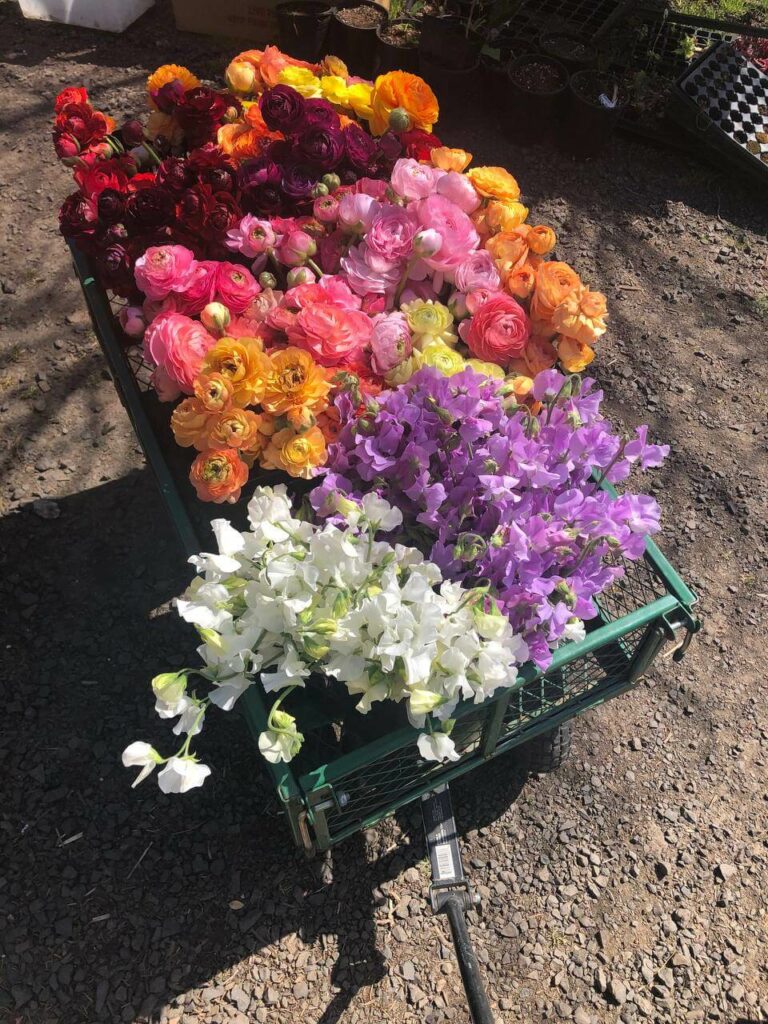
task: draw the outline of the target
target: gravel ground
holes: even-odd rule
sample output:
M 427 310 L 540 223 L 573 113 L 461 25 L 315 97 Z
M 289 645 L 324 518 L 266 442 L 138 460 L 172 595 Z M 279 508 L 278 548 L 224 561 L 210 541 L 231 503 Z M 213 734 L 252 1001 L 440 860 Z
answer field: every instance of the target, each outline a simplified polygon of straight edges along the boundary
M 143 76 L 169 58 L 214 76 L 235 48 L 176 33 L 165 1 L 121 38 L 22 21 L 14 3 L 0 2 L 0 73 L 4 145 L 0 153 L 0 459 L 5 483 L 0 495 L 0 599 L 4 608 L 0 900 L 3 916 L 0 1021 L 16 1024 L 89 1024 L 102 1021 L 201 1024 L 469 1021 L 445 925 L 426 910 L 427 869 L 418 819 L 409 811 L 337 849 L 333 884 L 322 886 L 292 844 L 238 717 L 222 715 L 201 749 L 216 771 L 204 788 L 183 798 L 162 796 L 151 783 L 133 792 L 118 757 L 126 741 L 165 735 L 153 714 L 147 682 L 161 668 L 187 663 L 192 640 L 168 605 L 188 580 L 187 568 L 99 354 L 56 224 L 55 209 L 70 183 L 49 149 L 48 125 L 53 96 L 64 84 L 86 84 L 102 107 L 118 117 L 137 108 Z M 571 763 L 556 775 L 524 780 L 511 761 L 496 761 L 454 789 L 467 866 L 484 902 L 470 925 L 500 1019 L 611 1022 L 765 1021 L 768 1017 L 765 926 L 768 719 L 763 689 L 766 540 L 766 324 L 768 301 L 765 194 L 729 173 L 621 139 L 598 161 L 578 165 L 556 153 L 516 146 L 511 128 L 480 113 L 462 134 L 444 130 L 446 141 L 467 143 L 481 162 L 506 164 L 519 176 L 538 219 L 558 228 L 561 254 L 611 297 L 611 328 L 597 367 L 613 416 L 630 426 L 646 419 L 673 452 L 652 483 L 664 503 L 664 550 L 700 594 L 705 627 L 681 666 L 663 661 L 635 691 L 579 719 Z

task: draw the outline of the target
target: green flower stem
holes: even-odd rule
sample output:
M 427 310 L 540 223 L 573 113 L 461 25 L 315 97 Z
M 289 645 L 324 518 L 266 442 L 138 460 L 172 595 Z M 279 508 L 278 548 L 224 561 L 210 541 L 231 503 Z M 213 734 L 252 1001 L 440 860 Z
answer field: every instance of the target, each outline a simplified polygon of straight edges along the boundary
M 299 688 L 298 684 L 294 684 L 282 691 L 270 710 L 267 722 L 268 729 L 279 734 L 286 734 L 288 730 L 279 728 L 274 725 L 272 719 L 273 714 L 279 709 L 282 703 L 295 689 Z
M 306 265 L 319 277 L 323 277 L 324 273 L 316 262 L 312 258 L 307 258 Z

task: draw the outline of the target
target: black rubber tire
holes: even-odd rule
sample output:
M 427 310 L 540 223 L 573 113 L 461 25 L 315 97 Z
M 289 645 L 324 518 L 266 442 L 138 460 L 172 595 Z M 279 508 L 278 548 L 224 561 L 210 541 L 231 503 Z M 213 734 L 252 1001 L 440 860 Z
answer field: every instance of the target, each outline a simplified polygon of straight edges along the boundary
M 530 773 L 550 773 L 559 769 L 568 759 L 571 753 L 572 733 L 573 720 L 567 720 L 559 725 L 549 732 L 542 734 L 520 747 L 520 755 Z

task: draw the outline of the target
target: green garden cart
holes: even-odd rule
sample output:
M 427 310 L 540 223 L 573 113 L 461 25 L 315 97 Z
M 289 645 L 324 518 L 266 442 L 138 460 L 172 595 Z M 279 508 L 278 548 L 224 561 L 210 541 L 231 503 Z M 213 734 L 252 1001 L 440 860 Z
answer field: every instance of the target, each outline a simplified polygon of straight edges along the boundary
M 417 730 L 401 724 L 380 736 L 364 736 L 349 728 L 349 704 L 331 690 L 311 686 L 294 692 L 287 706 L 300 722 L 307 741 L 301 755 L 291 764 L 265 764 L 294 842 L 309 855 L 324 854 L 355 832 L 369 828 L 412 801 L 421 801 L 432 874 L 430 897 L 433 910 L 448 918 L 474 1024 L 490 1024 L 493 1019 L 463 915 L 476 902 L 463 869 L 447 784 L 494 758 L 518 748 L 533 772 L 557 768 L 569 752 L 571 723 L 578 715 L 633 688 L 663 649 L 679 661 L 700 624 L 692 611 L 697 598 L 650 539 L 643 559 L 625 563 L 625 573 L 599 600 L 599 617 L 589 623 L 585 639 L 558 648 L 546 673 L 525 665 L 514 686 L 481 703 L 459 706 L 452 734 L 460 759 L 447 765 L 423 761 L 416 746 Z M 169 425 L 170 411 L 148 386 L 149 370 L 139 350 L 122 339 L 108 296 L 95 279 L 87 258 L 72 246 L 74 266 L 115 385 L 158 482 L 163 499 L 186 552 L 190 555 L 210 547 L 210 514 L 196 498 L 187 477 L 188 455 L 173 443 Z M 253 685 L 238 702 L 254 741 L 265 728 L 270 707 L 268 695 Z M 235 520 L 242 510 L 235 505 L 230 513 Z M 259 482 L 272 482 L 267 474 Z

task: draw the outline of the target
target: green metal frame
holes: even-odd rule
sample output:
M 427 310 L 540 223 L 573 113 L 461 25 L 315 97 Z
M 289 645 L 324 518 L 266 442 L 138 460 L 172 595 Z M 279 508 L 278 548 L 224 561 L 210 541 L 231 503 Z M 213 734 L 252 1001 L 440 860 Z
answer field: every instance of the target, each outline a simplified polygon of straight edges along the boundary
M 477 706 L 467 702 L 458 706 L 453 736 L 462 759 L 445 765 L 422 761 L 416 747 L 417 730 L 406 724 L 348 750 L 344 740 L 345 707 L 331 692 L 310 686 L 293 694 L 287 703 L 307 737 L 320 739 L 320 744 L 304 743 L 313 753 L 301 754 L 296 764 L 265 764 L 287 818 L 295 843 L 309 852 L 327 849 L 360 829 L 366 829 L 438 785 L 445 783 L 631 688 L 649 667 L 663 645 L 683 629 L 687 638 L 680 645 L 680 657 L 699 624 L 692 611 L 696 598 L 650 538 L 641 563 L 627 563 L 625 577 L 602 597 L 601 615 L 581 642 L 565 644 L 554 652 L 551 666 L 543 673 L 530 663 L 523 667 L 514 686 Z M 116 331 L 114 314 L 105 291 L 94 278 L 88 259 L 71 245 L 74 264 L 97 335 L 116 386 L 157 480 L 169 514 L 189 555 L 205 547 L 193 513 L 192 498 L 187 502 L 181 479 L 172 470 L 149 411 L 155 397 L 142 393 Z M 238 704 L 254 740 L 266 727 L 271 698 L 256 685 L 247 690 Z

